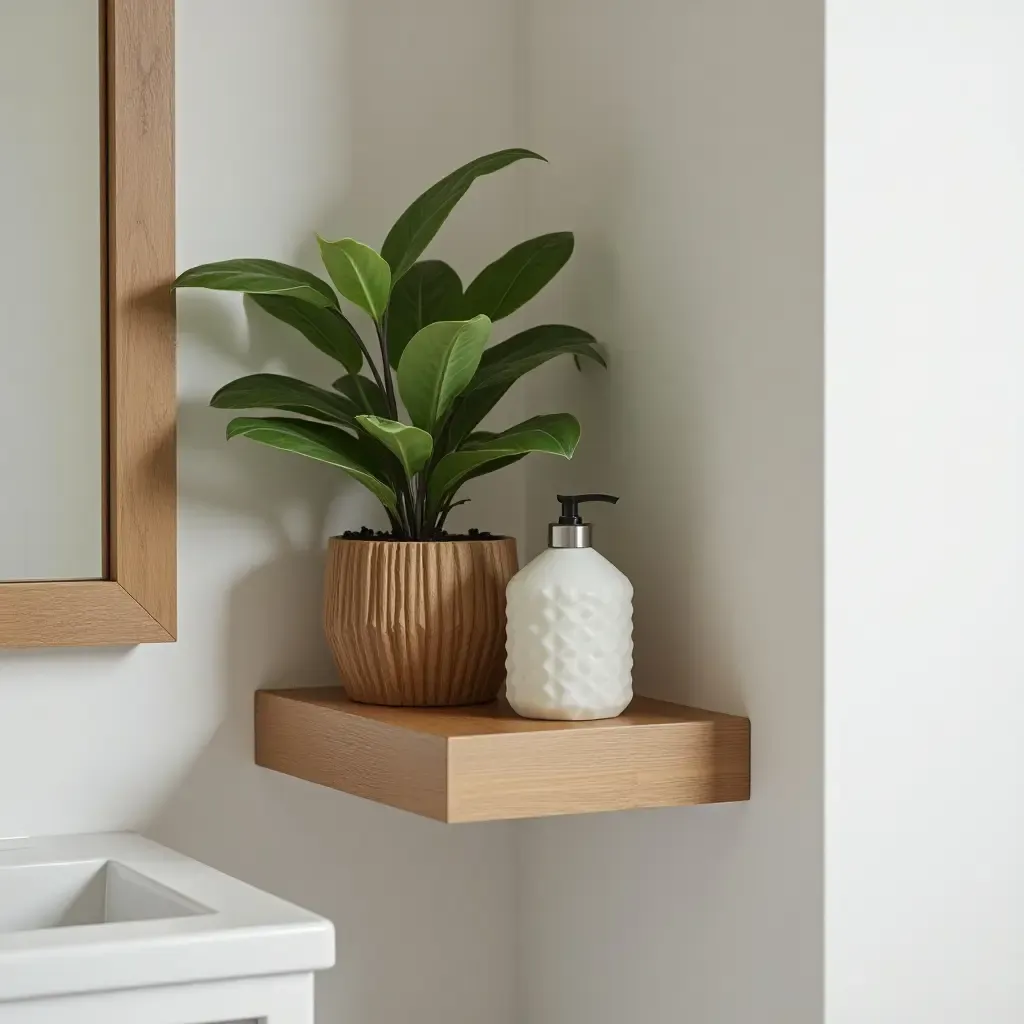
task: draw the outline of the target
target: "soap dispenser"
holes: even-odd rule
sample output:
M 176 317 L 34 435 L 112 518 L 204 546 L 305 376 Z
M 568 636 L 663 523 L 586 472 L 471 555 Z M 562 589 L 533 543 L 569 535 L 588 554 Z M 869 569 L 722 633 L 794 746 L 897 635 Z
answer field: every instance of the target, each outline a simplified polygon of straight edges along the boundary
M 580 517 L 579 504 L 591 501 L 617 502 L 619 498 L 603 494 L 557 495 L 562 510 L 557 522 L 549 525 L 547 549 L 518 572 L 507 585 L 507 699 L 521 717 L 552 720 L 593 720 L 618 716 L 632 699 L 632 586 L 626 576 L 591 546 L 591 526 Z

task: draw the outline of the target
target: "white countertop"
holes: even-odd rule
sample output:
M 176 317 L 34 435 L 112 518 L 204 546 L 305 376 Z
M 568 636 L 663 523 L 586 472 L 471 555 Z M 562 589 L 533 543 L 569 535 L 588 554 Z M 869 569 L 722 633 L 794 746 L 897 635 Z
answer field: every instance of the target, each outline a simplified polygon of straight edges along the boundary
M 133 833 L 104 834 L 0 840 L 0 895 L 6 888 L 12 919 L 16 920 L 21 894 L 31 888 L 32 880 L 71 877 L 80 869 L 83 879 L 105 867 L 130 880 L 126 888 L 145 901 L 150 898 L 181 907 L 180 916 L 81 924 L 71 923 L 0 932 L 0 1001 L 210 980 L 315 971 L 334 965 L 334 927 L 328 920 L 255 888 Z M 67 870 L 48 872 L 39 869 L 66 864 Z

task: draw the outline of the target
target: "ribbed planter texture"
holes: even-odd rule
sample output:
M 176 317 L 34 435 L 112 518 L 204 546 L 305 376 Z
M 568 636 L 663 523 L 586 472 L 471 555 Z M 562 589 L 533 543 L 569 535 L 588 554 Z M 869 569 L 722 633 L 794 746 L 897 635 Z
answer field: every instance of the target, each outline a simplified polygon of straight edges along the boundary
M 505 587 L 518 568 L 515 539 L 420 542 L 386 541 L 332 538 L 329 545 L 325 601 L 325 629 L 343 685 L 350 699 L 364 703 L 394 706 L 446 706 L 482 703 L 495 699 L 505 679 Z

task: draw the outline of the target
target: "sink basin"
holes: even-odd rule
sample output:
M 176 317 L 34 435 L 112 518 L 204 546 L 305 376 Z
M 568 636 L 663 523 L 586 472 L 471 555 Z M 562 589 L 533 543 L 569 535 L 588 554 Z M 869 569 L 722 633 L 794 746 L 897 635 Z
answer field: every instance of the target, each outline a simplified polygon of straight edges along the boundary
M 279 989 L 282 976 L 305 977 L 312 992 L 312 972 L 334 963 L 334 934 L 331 922 L 134 834 L 108 834 L 0 841 L 0 1022 L 28 1020 L 27 1002 L 11 1008 L 12 1001 L 60 999 L 72 995 L 146 989 L 162 992 L 164 1001 L 184 987 L 216 983 L 237 988 L 238 980 L 266 977 Z M 234 1019 L 226 1015 L 209 1019 Z
M 19 865 L 0 868 L 0 933 L 134 921 L 166 919 L 213 913 L 212 909 L 204 906 L 116 861 L 82 861 L 65 864 Z

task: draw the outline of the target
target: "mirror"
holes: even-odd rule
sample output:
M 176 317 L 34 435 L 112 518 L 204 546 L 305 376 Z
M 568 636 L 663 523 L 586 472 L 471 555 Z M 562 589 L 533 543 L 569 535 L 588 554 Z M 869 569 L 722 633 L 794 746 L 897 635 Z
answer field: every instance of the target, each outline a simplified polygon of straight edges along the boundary
M 103 229 L 101 147 L 101 20 L 98 0 L 29 0 L 0 3 L 0 313 L 0 414 L 5 440 L 0 450 L 0 581 L 95 579 L 105 576 L 104 532 Z
M 173 641 L 176 629 L 176 389 L 174 303 L 173 0 L 0 0 L 0 426 L 0 647 L 114 645 Z

